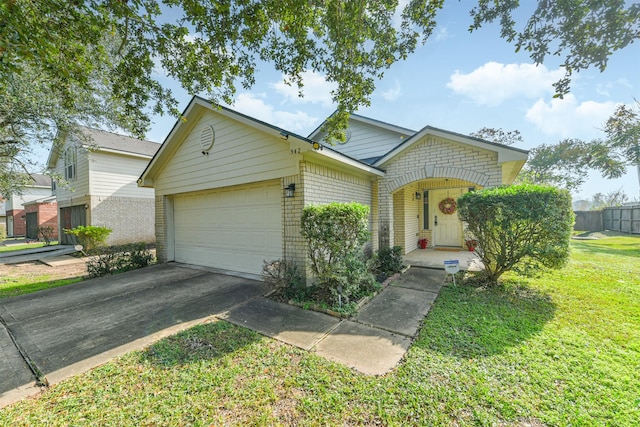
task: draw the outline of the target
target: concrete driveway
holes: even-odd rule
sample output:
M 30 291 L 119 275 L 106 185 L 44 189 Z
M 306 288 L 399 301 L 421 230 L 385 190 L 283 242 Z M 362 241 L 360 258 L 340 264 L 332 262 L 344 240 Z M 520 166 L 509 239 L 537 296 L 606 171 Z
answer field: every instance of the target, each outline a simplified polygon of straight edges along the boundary
M 0 301 L 0 377 L 0 404 L 37 392 L 36 381 L 55 383 L 69 376 L 89 369 L 105 362 L 113 357 L 144 346 L 160 338 L 189 327 L 214 314 L 223 313 L 262 294 L 263 288 L 260 282 L 238 277 L 216 274 L 210 271 L 173 263 L 158 265 L 114 276 L 84 281 L 75 284 Z

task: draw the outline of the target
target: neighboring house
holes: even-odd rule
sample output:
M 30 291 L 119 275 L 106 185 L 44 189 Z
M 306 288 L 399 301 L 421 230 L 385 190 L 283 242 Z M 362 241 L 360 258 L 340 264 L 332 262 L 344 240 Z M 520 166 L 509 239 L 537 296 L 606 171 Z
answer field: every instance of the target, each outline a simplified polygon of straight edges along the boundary
M 50 235 L 52 240 L 58 240 L 58 219 L 57 204 L 55 196 L 50 196 L 24 203 L 24 208 L 26 224 L 26 230 L 25 237 L 28 239 L 39 240 L 43 237 L 39 231 L 39 227 L 51 227 L 52 231 Z
M 329 146 L 320 142 L 322 135 L 321 127 L 306 138 L 225 108 L 217 108 L 196 96 L 184 112 L 185 119 L 176 124 L 140 178 L 139 185 L 155 189 L 157 254 L 161 262 L 175 261 L 252 274 L 260 274 L 264 260 L 288 259 L 309 270 L 305 244 L 300 233 L 300 220 L 303 207 L 313 204 L 354 201 L 371 206 L 370 224 L 373 247 L 400 245 L 406 254 L 417 248 L 419 238 L 429 238 L 430 246 L 438 248 L 462 248 L 464 243 L 463 226 L 456 213 L 443 214 L 439 208 L 440 202 L 449 198 L 455 199 L 465 192 L 512 182 L 528 158 L 526 151 L 426 126 L 417 132 L 355 115 L 351 119 L 346 143 Z
M 7 232 L 6 221 L 6 202 L 4 199 L 0 198 L 0 238 L 1 236 L 5 236 L 7 235 L 6 230 Z
M 76 138 L 59 136 L 63 141 L 54 145 L 49 155 L 48 167 L 52 174 L 58 175 L 64 182 L 54 182 L 54 193 L 57 200 L 59 212 L 59 229 L 70 229 L 82 225 L 104 226 L 113 229 L 107 241 L 108 244 L 120 244 L 134 242 L 151 242 L 155 241 L 154 228 L 154 193 L 152 189 L 139 188 L 135 182 L 160 146 L 156 143 L 137 139 L 96 129 L 82 128 L 84 134 L 91 138 L 90 142 L 80 141 Z M 60 241 L 64 244 L 75 244 L 75 237 L 60 232 Z
M 23 189 L 21 194 L 13 194 L 7 196 L 6 207 L 6 225 L 8 237 L 27 237 L 27 215 L 25 209 L 25 205 L 36 200 L 51 196 L 51 181 L 50 177 L 39 174 L 31 174 L 32 184 L 26 185 Z M 36 236 L 29 238 L 37 239 L 37 233 Z

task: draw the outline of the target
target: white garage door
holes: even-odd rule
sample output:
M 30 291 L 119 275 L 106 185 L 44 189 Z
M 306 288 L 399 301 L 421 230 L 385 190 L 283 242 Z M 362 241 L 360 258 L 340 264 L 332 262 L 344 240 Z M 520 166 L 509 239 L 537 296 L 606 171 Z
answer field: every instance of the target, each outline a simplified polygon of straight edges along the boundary
M 278 182 L 242 186 L 202 193 L 191 193 L 174 197 L 175 247 L 175 261 L 247 273 L 260 274 L 262 270 L 263 260 L 274 260 L 282 257 L 282 220 L 281 205 L 282 191 Z

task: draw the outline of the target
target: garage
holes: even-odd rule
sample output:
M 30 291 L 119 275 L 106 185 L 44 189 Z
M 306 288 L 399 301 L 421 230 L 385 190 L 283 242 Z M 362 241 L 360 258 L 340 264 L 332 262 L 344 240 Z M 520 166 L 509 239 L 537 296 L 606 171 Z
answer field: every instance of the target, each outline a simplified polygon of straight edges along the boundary
M 261 273 L 264 260 L 273 260 L 282 258 L 282 192 L 280 180 L 177 195 L 173 196 L 173 207 L 175 246 L 175 261 L 239 272 L 255 274 Z

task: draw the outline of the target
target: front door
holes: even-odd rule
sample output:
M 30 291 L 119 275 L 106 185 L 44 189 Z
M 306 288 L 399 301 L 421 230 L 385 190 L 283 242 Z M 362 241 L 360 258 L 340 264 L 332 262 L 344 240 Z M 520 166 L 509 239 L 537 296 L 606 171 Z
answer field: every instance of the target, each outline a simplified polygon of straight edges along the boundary
M 440 246 L 461 247 L 462 243 L 462 225 L 458 218 L 457 209 L 452 213 L 448 214 L 441 211 L 439 206 L 442 201 L 448 198 L 456 199 L 462 195 L 466 189 L 458 188 L 456 189 L 434 190 L 429 192 L 432 198 L 431 202 L 433 212 L 434 226 L 434 246 Z

